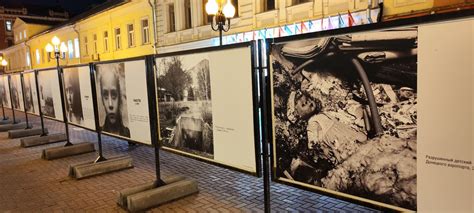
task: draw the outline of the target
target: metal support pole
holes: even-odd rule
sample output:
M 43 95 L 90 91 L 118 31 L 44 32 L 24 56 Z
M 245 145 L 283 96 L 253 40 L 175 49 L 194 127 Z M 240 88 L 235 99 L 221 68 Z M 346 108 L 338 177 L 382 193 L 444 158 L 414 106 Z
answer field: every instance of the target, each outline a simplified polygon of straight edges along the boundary
M 91 63 L 89 64 L 90 72 L 91 86 L 92 96 L 94 115 L 95 125 L 98 141 L 98 148 L 99 146 L 98 156 L 96 160 L 94 161 L 95 163 L 107 160 L 103 155 L 102 143 L 101 136 L 101 130 L 98 112 L 97 93 L 96 86 L 95 73 L 95 69 L 94 65 Z
M 73 145 L 70 141 L 69 131 L 68 126 L 68 122 L 65 104 L 64 91 L 64 86 L 63 71 L 59 66 L 59 54 L 55 54 L 57 65 L 58 78 L 60 90 L 61 101 L 62 107 L 63 119 L 65 126 L 66 137 L 67 139 L 66 144 L 63 146 L 71 146 Z
M 146 75 L 148 96 L 149 110 L 149 115 L 151 138 L 152 143 L 154 147 L 155 157 L 155 165 L 156 179 L 157 187 L 162 186 L 166 184 L 161 178 L 160 167 L 160 156 L 159 152 L 161 145 L 160 141 L 158 140 L 158 136 L 157 132 L 159 131 L 158 124 L 157 102 L 155 78 L 154 60 L 155 60 L 154 56 L 147 56 L 145 62 L 146 60 Z
M 23 103 L 25 115 L 26 127 L 25 129 L 29 129 L 33 126 L 31 126 L 29 124 L 28 114 L 26 109 L 26 105 L 25 102 L 26 104 L 24 89 L 24 78 L 23 74 L 20 74 L 21 89 L 22 91 Z
M 13 119 L 12 123 L 15 124 L 19 123 L 16 121 L 15 114 L 15 110 L 13 104 L 13 99 L 11 85 L 11 76 L 8 76 L 8 82 L 10 97 L 10 103 L 12 111 L 12 115 Z
M 34 71 L 35 75 L 36 92 L 37 94 L 38 107 L 40 118 L 41 126 L 42 130 L 42 134 L 39 136 L 46 136 L 47 134 L 45 130 L 44 124 L 43 111 L 42 113 L 41 100 L 40 93 L 38 79 L 38 71 L 36 70 Z
M 268 127 L 269 123 L 269 119 L 268 115 L 270 114 L 267 102 L 268 102 L 269 94 L 267 91 L 269 91 L 269 77 L 264 75 L 265 73 L 262 64 L 262 49 L 267 47 L 262 47 L 262 43 L 258 41 L 258 55 L 259 55 L 258 59 L 259 63 L 260 83 L 261 98 L 260 100 L 262 112 L 262 134 L 263 168 L 264 195 L 264 212 L 269 213 L 271 210 L 271 206 L 270 199 L 271 195 L 270 186 L 270 172 L 269 159 L 270 161 L 269 148 L 270 138 L 271 138 Z
M 222 34 L 223 28 L 222 30 L 223 26 L 220 25 L 219 28 L 219 32 L 220 46 L 222 46 Z
M 5 112 L 3 103 L 3 99 L 1 102 L 2 102 L 1 105 L 2 103 L 2 108 L 3 120 L 8 120 L 8 117 L 5 116 Z

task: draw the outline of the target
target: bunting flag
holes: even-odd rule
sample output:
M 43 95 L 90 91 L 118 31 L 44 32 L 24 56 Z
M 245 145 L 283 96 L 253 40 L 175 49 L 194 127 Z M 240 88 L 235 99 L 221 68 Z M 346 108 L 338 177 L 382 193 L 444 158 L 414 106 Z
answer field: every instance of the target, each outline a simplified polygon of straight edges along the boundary
M 240 33 L 238 34 L 237 35 L 237 42 L 239 42 L 239 43 L 244 41 L 244 33 Z
M 342 17 L 341 14 L 338 13 L 338 20 L 339 28 L 341 28 L 346 27 L 346 26 Z
M 312 24 L 310 26 L 309 31 L 311 32 L 315 32 L 322 31 L 323 27 L 322 29 L 322 23 L 324 22 L 317 20 L 311 21 Z
M 265 29 L 260 30 L 258 32 L 258 37 L 257 35 L 256 40 L 259 39 L 266 39 L 266 31 L 268 30 Z
M 254 40 L 254 32 L 245 32 L 244 35 L 244 41 L 250 41 Z
M 350 11 L 348 9 L 348 26 L 351 27 L 355 25 L 355 21 Z
M 266 35 L 264 36 L 267 38 L 274 38 L 274 29 L 272 28 L 268 29 L 266 29 L 265 32 Z
M 310 26 L 312 22 L 313 21 L 307 21 L 305 22 L 301 22 L 300 25 L 301 33 L 306 33 L 310 32 Z
M 329 16 L 328 19 L 328 28 L 326 29 L 330 30 L 334 28 L 334 27 L 331 20 L 331 16 Z

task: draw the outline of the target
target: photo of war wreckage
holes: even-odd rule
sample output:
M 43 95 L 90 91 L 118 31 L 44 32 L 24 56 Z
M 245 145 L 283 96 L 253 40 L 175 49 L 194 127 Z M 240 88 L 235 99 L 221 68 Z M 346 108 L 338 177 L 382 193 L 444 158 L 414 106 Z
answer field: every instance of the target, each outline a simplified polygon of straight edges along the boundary
M 407 28 L 286 42 L 273 45 L 271 51 L 274 129 L 274 137 L 276 154 L 274 160 L 277 178 L 300 182 L 409 209 L 416 210 L 417 196 L 416 188 L 417 174 L 416 164 L 417 112 L 417 27 Z

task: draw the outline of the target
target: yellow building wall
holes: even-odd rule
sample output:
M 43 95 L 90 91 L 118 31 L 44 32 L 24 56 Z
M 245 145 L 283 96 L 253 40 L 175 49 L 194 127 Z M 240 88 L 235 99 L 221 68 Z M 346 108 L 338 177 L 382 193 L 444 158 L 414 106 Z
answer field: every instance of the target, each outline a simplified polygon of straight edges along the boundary
M 79 32 L 81 49 L 81 62 L 84 63 L 102 61 L 130 58 L 152 54 L 154 53 L 153 42 L 154 42 L 152 9 L 146 0 L 133 0 L 126 4 L 101 13 L 82 21 L 76 22 L 76 28 Z M 148 24 L 149 42 L 145 43 L 142 42 L 142 31 L 141 20 L 148 19 Z M 127 25 L 133 24 L 134 28 L 134 35 L 135 45 L 131 47 L 128 46 L 128 38 Z M 115 28 L 120 28 L 121 34 L 121 49 L 116 49 Z M 108 33 L 108 51 L 105 50 L 104 33 L 106 30 Z M 97 54 L 94 50 L 94 33 L 97 37 Z M 85 40 L 87 36 L 87 47 Z

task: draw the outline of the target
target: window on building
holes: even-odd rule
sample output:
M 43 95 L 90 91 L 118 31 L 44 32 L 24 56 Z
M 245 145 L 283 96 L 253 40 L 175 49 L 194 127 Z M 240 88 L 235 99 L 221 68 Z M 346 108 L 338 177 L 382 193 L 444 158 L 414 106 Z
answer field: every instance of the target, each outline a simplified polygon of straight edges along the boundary
M 116 28 L 115 31 L 115 47 L 117 50 L 121 49 L 121 41 L 120 28 Z
M 292 0 L 292 5 L 300 4 L 312 1 L 310 0 Z
M 212 23 L 213 17 L 213 16 L 207 14 L 206 9 L 205 11 L 205 6 L 208 0 L 202 0 L 202 7 L 203 21 L 203 25 L 206 25 Z
M 84 40 L 84 53 L 85 55 L 89 55 L 88 48 L 88 39 L 86 35 L 83 40 Z
M 36 49 L 35 54 L 36 60 L 36 64 L 40 64 L 41 58 L 40 54 L 40 50 L 38 49 Z
M 74 47 L 75 53 L 75 57 L 78 58 L 80 57 L 80 51 L 79 40 L 80 39 L 76 38 L 74 40 Z
M 171 32 L 175 32 L 176 31 L 175 20 L 174 4 L 170 4 L 169 3 L 168 8 L 169 30 L 167 31 Z
M 238 17 L 239 15 L 239 7 L 238 0 L 230 0 L 232 4 L 235 8 L 235 13 L 234 17 Z
M 31 61 L 29 52 L 27 50 L 26 55 L 26 60 L 27 66 L 31 66 Z
M 260 1 L 262 2 L 262 12 L 274 10 L 275 8 L 275 0 L 264 0 Z
M 108 52 L 109 51 L 108 40 L 108 31 L 104 31 L 103 35 L 104 37 L 104 52 Z
M 191 10 L 191 0 L 185 0 L 184 2 L 184 6 L 185 22 L 185 29 L 188 29 L 192 27 L 192 23 Z
M 12 21 L 8 20 L 6 22 L 5 20 L 6 31 L 11 32 L 12 30 Z
M 20 32 L 19 36 L 19 40 L 22 40 L 23 39 L 22 35 L 24 35 Z
M 68 50 L 68 55 L 69 59 L 75 58 L 74 57 L 74 49 L 73 42 L 72 40 L 68 40 L 68 46 L 67 44 Z
M 141 19 L 142 33 L 142 44 L 146 44 L 150 42 L 149 28 L 149 24 L 148 19 L 143 19 L 142 21 Z
M 23 37 L 26 39 L 27 38 L 26 34 L 26 30 L 24 30 L 23 33 Z
M 94 34 L 93 37 L 93 50 L 96 55 L 98 53 L 97 40 L 97 34 Z
M 128 42 L 128 47 L 132 47 L 135 46 L 134 31 L 134 25 L 132 24 L 128 24 L 127 26 Z

